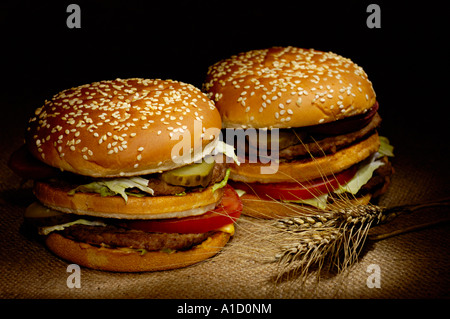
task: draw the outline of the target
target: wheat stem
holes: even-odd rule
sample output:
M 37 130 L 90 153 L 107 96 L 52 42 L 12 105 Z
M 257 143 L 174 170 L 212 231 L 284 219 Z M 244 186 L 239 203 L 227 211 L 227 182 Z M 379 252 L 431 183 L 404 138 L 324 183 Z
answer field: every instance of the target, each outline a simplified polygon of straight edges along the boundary
M 379 240 L 391 237 L 405 232 L 419 229 L 450 220 L 449 218 L 429 223 L 398 230 L 387 234 L 368 237 L 369 230 L 375 225 L 389 222 L 396 217 L 402 214 L 414 212 L 426 208 L 450 205 L 450 198 L 445 198 L 441 200 L 412 205 L 397 206 L 389 208 L 372 205 L 356 205 L 334 210 L 325 210 L 319 215 L 307 215 L 303 214 L 295 217 L 283 218 L 274 222 L 272 226 L 279 231 L 276 241 L 284 243 L 279 247 L 279 251 L 274 257 L 274 261 L 278 261 L 280 272 L 288 272 L 305 281 L 310 269 L 316 265 L 319 272 L 328 260 L 328 269 L 335 268 L 339 274 L 351 266 L 357 261 L 366 239 Z M 281 273 L 278 278 L 282 277 Z
M 368 239 L 372 241 L 377 241 L 393 237 L 402 234 L 427 228 L 430 227 L 443 223 L 450 222 L 450 218 L 445 218 L 430 222 L 412 226 L 400 229 L 386 233 L 382 234 L 370 234 L 368 235 Z

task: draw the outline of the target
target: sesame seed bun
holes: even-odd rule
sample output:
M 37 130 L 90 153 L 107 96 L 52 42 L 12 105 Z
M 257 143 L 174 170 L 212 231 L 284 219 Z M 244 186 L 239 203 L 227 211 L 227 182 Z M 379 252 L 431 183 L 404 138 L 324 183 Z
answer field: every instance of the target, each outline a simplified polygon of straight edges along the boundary
M 365 112 L 375 104 L 376 97 L 372 85 L 363 69 L 348 59 L 334 53 L 290 47 L 275 47 L 267 49 L 244 52 L 218 62 L 209 68 L 203 89 L 215 103 L 221 114 L 224 128 L 286 128 L 310 126 L 334 121 Z
M 76 87 L 58 93 L 35 112 L 35 116 L 30 120 L 26 137 L 28 148 L 33 155 L 48 165 L 78 174 L 95 177 L 111 177 L 143 175 L 173 169 L 199 159 L 203 151 L 211 150 L 217 140 L 209 136 L 201 137 L 202 129 L 216 129 L 218 134 L 221 124 L 221 118 L 212 101 L 201 91 L 190 84 L 169 80 L 150 80 L 134 78 L 97 82 Z M 183 163 L 172 161 L 172 148 L 189 136 L 192 153 L 198 156 Z M 203 124 L 198 128 L 195 124 L 196 119 Z M 178 136 L 187 133 L 191 135 Z
M 97 82 L 76 87 L 58 93 L 36 110 L 35 116 L 30 119 L 26 137 L 27 148 L 34 157 L 46 164 L 30 162 L 24 158 L 23 166 L 39 169 L 44 166 L 44 171 L 35 181 L 33 190 L 36 197 L 44 206 L 63 213 L 92 216 L 107 225 L 111 225 L 121 230 L 114 234 L 116 241 L 110 246 L 104 236 L 99 239 L 106 242 L 99 245 L 91 245 L 89 239 L 67 236 L 57 230 L 46 235 L 45 243 L 52 252 L 64 259 L 89 268 L 111 271 L 131 272 L 164 270 L 189 266 L 215 255 L 229 240 L 231 233 L 217 230 L 210 234 L 206 230 L 203 242 L 194 246 L 188 241 L 177 243 L 183 247 L 168 253 L 163 246 L 142 254 L 120 241 L 131 233 L 145 231 L 127 227 L 131 222 L 150 223 L 149 219 L 156 219 L 160 222 L 181 219 L 185 217 L 193 218 L 214 210 L 221 204 L 226 188 L 213 189 L 212 185 L 205 187 L 180 187 L 186 191 L 164 190 L 171 185 L 163 186 L 157 183 L 159 175 L 150 176 L 161 190 L 153 195 L 129 196 L 126 200 L 120 196 L 105 196 L 94 191 L 69 192 L 81 184 L 116 177 L 144 175 L 163 172 L 192 163 L 210 154 L 217 144 L 221 126 L 220 114 L 206 94 L 189 84 L 170 80 L 150 80 L 133 78 Z M 95 237 L 94 229 L 77 229 Z M 53 169 L 48 169 L 48 165 L 72 173 L 61 173 Z M 113 222 L 120 218 L 120 226 Z
M 141 254 L 138 252 L 100 247 L 96 247 L 90 244 L 77 242 L 55 233 L 50 234 L 46 239 L 46 245 L 52 252 L 64 259 L 82 266 L 94 269 L 119 272 L 135 272 L 154 271 L 174 269 L 188 266 L 205 260 L 217 254 L 226 244 L 230 237 L 230 233 L 220 232 L 215 232 L 213 235 L 200 244 L 188 250 L 169 253 L 158 251 L 152 251 Z

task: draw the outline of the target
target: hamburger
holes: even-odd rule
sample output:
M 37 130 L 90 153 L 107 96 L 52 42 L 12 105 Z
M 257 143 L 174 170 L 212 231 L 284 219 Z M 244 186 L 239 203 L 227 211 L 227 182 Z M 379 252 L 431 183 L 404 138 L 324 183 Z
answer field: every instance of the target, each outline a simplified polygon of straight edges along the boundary
M 371 82 L 362 68 L 348 59 L 334 53 L 293 47 L 275 47 L 266 49 L 244 52 L 222 60 L 210 66 L 202 90 L 213 100 L 221 115 L 225 142 L 235 146 L 241 165 L 230 164 L 232 185 L 243 192 L 244 214 L 267 218 L 295 215 L 302 211 L 312 212 L 354 202 L 365 204 L 385 191 L 393 171 L 387 156 L 393 156 L 392 147 L 387 139 L 378 135 L 377 129 L 382 121 L 378 111 L 379 105 Z
M 164 270 L 188 266 L 207 259 L 220 251 L 234 233 L 233 223 L 240 216 L 242 205 L 236 193 L 227 183 L 229 171 L 221 160 L 219 134 L 221 126 L 221 118 L 212 101 L 203 93 L 192 85 L 170 80 L 132 78 L 97 82 L 72 88 L 58 93 L 36 110 L 29 122 L 25 137 L 25 144 L 10 156 L 9 166 L 22 178 L 34 180 L 33 191 L 38 201 L 30 205 L 25 212 L 26 224 L 36 226 L 46 245 L 56 255 L 68 261 L 90 268 L 109 271 L 132 272 Z

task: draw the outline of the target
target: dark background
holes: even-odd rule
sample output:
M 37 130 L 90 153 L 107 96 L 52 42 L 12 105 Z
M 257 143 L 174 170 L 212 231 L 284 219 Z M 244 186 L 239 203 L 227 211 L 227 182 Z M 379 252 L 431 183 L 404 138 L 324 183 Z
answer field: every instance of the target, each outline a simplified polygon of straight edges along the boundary
M 447 121 L 448 109 L 446 105 L 448 60 L 447 10 L 442 2 L 428 1 L 424 4 L 407 1 L 260 1 L 254 1 L 63 1 L 52 2 L 30 1 L 13 1 L 0 3 L 0 21 L 2 77 L 2 99 L 7 103 L 4 108 L 14 107 L 30 112 L 53 94 L 70 87 L 99 80 L 121 77 L 169 78 L 188 82 L 200 87 L 209 65 L 233 54 L 252 49 L 289 45 L 335 52 L 351 59 L 365 69 L 374 85 L 381 107 L 380 113 L 390 125 L 384 125 L 389 135 L 421 132 L 413 135 L 422 142 L 447 135 Z M 69 29 L 66 25 L 67 5 L 74 2 L 81 6 L 81 29 Z M 381 7 L 381 29 L 369 29 L 366 24 L 368 4 L 376 2 Z

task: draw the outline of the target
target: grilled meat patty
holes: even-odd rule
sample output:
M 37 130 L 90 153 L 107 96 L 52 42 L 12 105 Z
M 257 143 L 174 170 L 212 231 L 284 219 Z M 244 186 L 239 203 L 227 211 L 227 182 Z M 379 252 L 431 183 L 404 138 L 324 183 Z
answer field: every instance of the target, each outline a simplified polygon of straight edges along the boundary
M 143 249 L 151 251 L 156 251 L 164 249 L 182 250 L 191 248 L 193 246 L 201 243 L 215 232 L 193 234 L 163 233 L 151 233 L 138 230 L 130 230 L 111 225 L 102 226 L 73 225 L 59 232 L 60 234 L 73 240 L 98 246 L 103 245 L 114 247 L 124 247 L 138 249 Z
M 381 118 L 377 112 L 367 125 L 356 131 L 338 135 L 330 135 L 314 134 L 310 135 L 300 129 L 298 130 L 285 130 L 292 135 L 289 146 L 285 147 L 280 146 L 280 148 L 277 153 L 273 150 L 268 152 L 270 157 L 278 159 L 281 161 L 286 161 L 298 159 L 309 158 L 312 156 L 323 156 L 327 154 L 333 154 L 342 149 L 369 136 L 381 123 Z M 246 157 L 250 158 L 256 156 L 266 156 L 259 153 L 258 144 L 252 144 L 247 140 L 245 145 L 237 145 L 237 148 L 241 151 L 245 151 Z
M 309 154 L 323 156 L 323 154 L 332 154 L 341 149 L 367 136 L 377 128 L 381 122 L 381 118 L 377 113 L 375 115 L 368 125 L 357 131 L 341 135 L 326 137 L 321 139 L 317 138 L 318 139 L 305 143 L 301 143 L 293 145 L 279 151 L 279 159 L 292 159 L 300 156 L 309 156 Z

